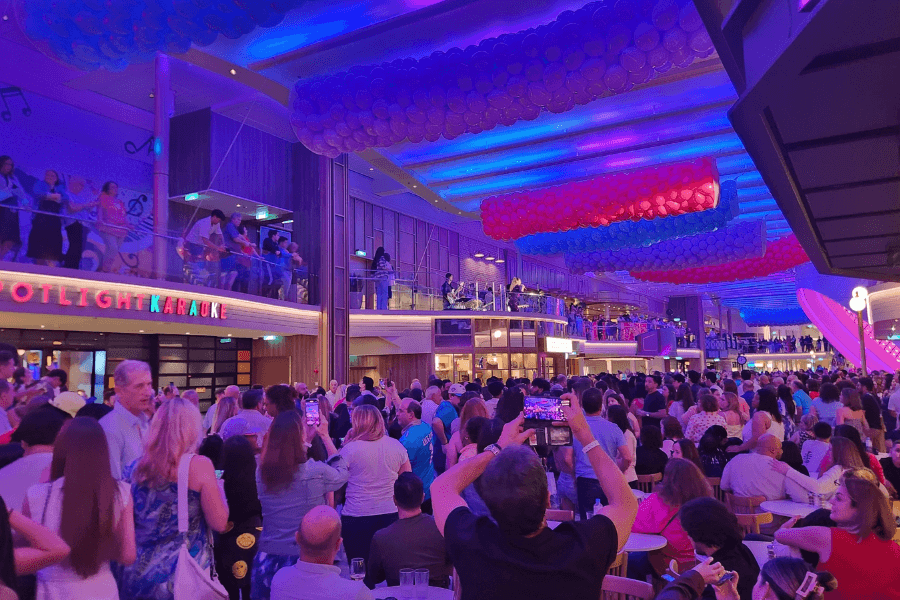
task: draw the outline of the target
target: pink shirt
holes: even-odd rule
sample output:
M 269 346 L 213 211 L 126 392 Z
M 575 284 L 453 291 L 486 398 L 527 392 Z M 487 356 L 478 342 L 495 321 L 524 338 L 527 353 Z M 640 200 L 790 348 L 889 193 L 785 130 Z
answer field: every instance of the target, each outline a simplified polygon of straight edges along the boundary
M 660 551 L 670 559 L 676 560 L 679 565 L 696 562 L 693 546 L 690 539 L 682 527 L 677 516 L 679 508 L 669 506 L 654 492 L 645 498 L 640 504 L 632 531 L 638 533 L 661 535 L 668 541 L 668 545 Z

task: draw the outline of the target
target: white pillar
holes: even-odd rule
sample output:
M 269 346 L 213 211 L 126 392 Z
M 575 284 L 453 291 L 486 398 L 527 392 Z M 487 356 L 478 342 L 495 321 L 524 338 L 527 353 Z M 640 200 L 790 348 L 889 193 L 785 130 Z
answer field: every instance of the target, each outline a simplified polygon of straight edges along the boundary
M 158 279 L 167 279 L 169 250 L 174 251 L 174 244 L 168 240 L 169 204 L 169 121 L 174 107 L 170 85 L 170 77 L 169 56 L 158 52 L 155 59 L 154 123 L 153 203 L 154 232 L 153 261 L 154 276 Z

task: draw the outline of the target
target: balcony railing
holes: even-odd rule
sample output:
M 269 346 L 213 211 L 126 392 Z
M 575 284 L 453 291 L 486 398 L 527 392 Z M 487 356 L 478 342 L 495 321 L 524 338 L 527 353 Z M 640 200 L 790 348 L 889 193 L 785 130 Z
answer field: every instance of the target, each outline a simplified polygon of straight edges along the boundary
M 386 288 L 380 287 L 384 281 L 372 276 L 370 272 L 357 271 L 351 274 L 350 282 L 351 308 L 371 310 L 474 312 L 517 312 L 546 315 L 561 318 L 566 317 L 566 305 L 563 299 L 544 294 L 528 292 L 510 292 L 502 285 L 474 283 L 457 289 L 445 300 L 439 289 L 417 284 L 415 273 L 397 273 L 387 287 L 390 297 L 380 303 L 380 293 Z
M 139 278 L 181 282 L 192 285 L 231 291 L 300 304 L 309 304 L 309 291 L 317 276 L 310 274 L 307 266 L 286 252 L 281 260 L 273 255 L 262 256 L 256 245 L 252 244 L 243 252 L 219 252 L 209 248 L 188 244 L 180 235 L 161 235 L 151 231 L 146 223 L 136 227 L 132 224 L 116 229 L 95 219 L 42 211 L 30 208 L 1 205 L 0 211 L 19 215 L 22 244 L 15 246 L 0 257 L 5 262 L 42 264 L 82 275 L 103 272 Z M 48 249 L 51 256 L 61 252 L 60 261 L 46 258 Z M 165 257 L 164 264 L 154 263 L 157 257 Z M 54 235 L 58 227 L 60 238 Z

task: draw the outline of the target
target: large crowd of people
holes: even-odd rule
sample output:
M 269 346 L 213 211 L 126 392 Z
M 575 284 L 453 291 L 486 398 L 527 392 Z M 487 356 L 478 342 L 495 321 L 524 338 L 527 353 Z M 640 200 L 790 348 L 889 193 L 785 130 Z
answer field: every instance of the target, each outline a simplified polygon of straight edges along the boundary
M 463 600 L 510 598 L 598 599 L 603 581 L 633 532 L 663 536 L 663 549 L 628 553 L 627 577 L 651 583 L 659 599 L 900 599 L 900 555 L 892 502 L 900 488 L 900 432 L 896 428 L 900 391 L 892 374 L 860 375 L 849 371 L 663 373 L 454 382 L 433 378 L 377 385 L 369 376 L 346 386 L 332 380 L 327 390 L 300 383 L 221 389 L 204 416 L 193 391 L 155 393 L 150 365 L 129 359 L 116 366 L 113 392 L 104 403 L 86 404 L 83 397 L 67 391 L 62 376 L 40 396 L 16 396 L 11 385 L 0 453 L 0 599 L 178 599 L 176 571 L 192 560 L 207 579 L 211 568 L 230 599 L 276 600 L 367 599 L 378 585 L 398 586 L 408 569 L 421 570 L 432 587 L 450 588 Z M 559 398 L 571 445 L 542 446 L 524 420 L 525 397 Z M 747 533 L 739 506 L 760 498 L 816 505 L 805 519 L 768 518 L 758 533 Z M 15 348 L 1 346 L 0 380 L 13 381 L 17 365 Z M 747 544 L 753 539 L 770 543 L 770 558 L 757 559 Z

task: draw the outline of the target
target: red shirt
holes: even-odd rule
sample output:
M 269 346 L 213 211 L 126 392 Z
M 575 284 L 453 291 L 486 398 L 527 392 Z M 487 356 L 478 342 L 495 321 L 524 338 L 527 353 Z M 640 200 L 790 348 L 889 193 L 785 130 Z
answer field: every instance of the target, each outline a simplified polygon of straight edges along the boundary
M 834 575 L 838 583 L 837 589 L 825 595 L 826 600 L 900 600 L 900 546 L 894 542 L 881 540 L 874 533 L 858 544 L 854 535 L 840 528 L 831 528 L 832 551 L 828 561 L 819 564 L 818 569 L 827 571 Z

